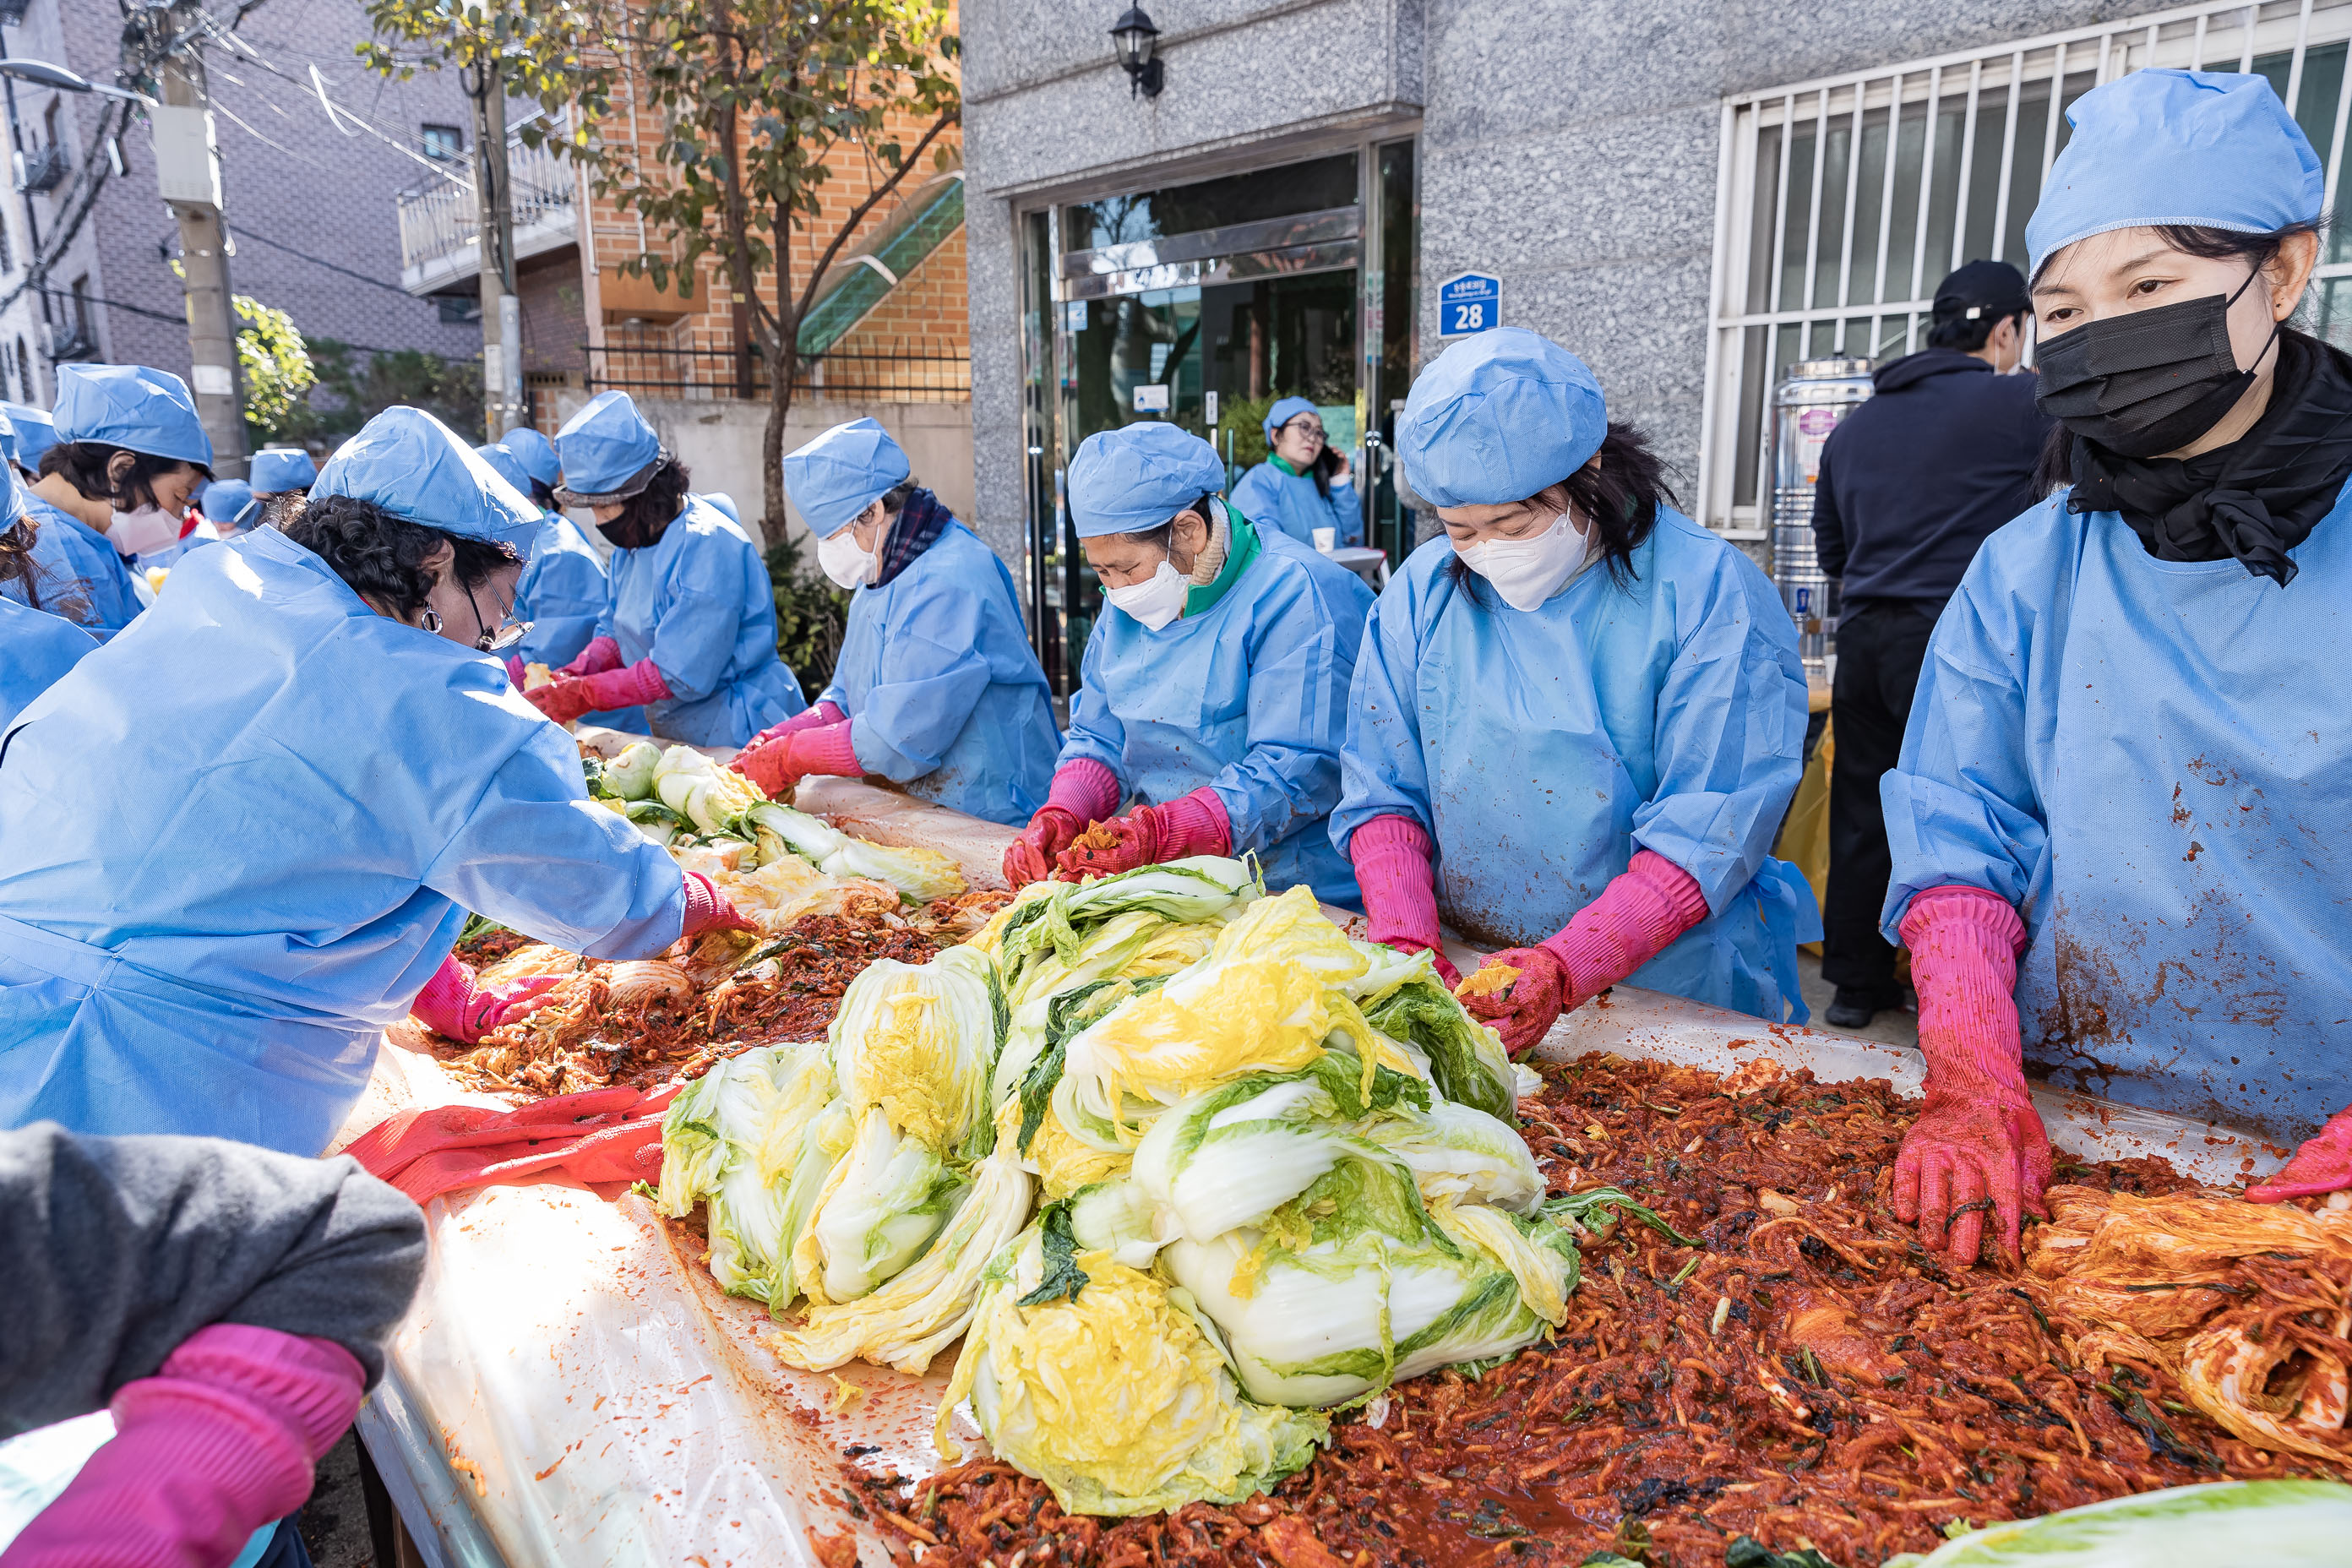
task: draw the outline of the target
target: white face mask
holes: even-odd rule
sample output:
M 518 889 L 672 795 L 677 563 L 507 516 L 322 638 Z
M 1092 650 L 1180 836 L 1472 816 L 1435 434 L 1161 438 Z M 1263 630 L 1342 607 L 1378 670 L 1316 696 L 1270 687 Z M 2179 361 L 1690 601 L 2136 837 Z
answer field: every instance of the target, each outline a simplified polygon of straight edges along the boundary
M 1584 561 L 1586 551 L 1585 536 L 1565 511 L 1545 531 L 1526 539 L 1482 540 L 1457 552 L 1465 565 L 1487 579 L 1508 605 L 1522 611 L 1533 610 L 1550 598 Z
M 113 510 L 108 532 L 108 539 L 124 558 L 159 550 L 178 541 L 182 521 L 159 506 L 151 504 L 130 511 Z
M 854 589 L 869 581 L 878 568 L 878 556 L 860 546 L 856 540 L 854 526 L 845 526 L 833 534 L 819 541 L 817 550 L 819 564 L 828 577 L 845 590 Z
M 1192 584 L 1163 558 L 1150 578 L 1141 583 L 1105 590 L 1110 604 L 1156 633 L 1179 616 L 1183 608 Z

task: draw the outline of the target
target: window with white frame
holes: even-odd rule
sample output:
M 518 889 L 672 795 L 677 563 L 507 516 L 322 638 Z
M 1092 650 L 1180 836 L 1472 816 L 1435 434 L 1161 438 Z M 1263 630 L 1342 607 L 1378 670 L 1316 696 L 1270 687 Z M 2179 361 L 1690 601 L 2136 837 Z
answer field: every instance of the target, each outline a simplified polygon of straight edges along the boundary
M 2026 265 L 2023 232 L 2051 163 L 2069 137 L 2063 111 L 2092 87 L 2149 66 L 2255 72 L 2267 77 L 2326 163 L 2327 209 L 2334 211 L 2352 100 L 2352 0 L 2271 0 L 2271 4 L 2200 5 L 1963 53 L 1739 95 L 1725 101 L 1699 491 L 1705 521 L 1739 532 L 1761 528 L 1769 391 L 1793 363 L 1843 355 L 1883 361 L 1920 348 L 1935 288 L 1947 273 L 1969 260 L 1990 258 Z M 2315 330 L 2352 347 L 2352 224 L 2331 237 L 2305 313 Z

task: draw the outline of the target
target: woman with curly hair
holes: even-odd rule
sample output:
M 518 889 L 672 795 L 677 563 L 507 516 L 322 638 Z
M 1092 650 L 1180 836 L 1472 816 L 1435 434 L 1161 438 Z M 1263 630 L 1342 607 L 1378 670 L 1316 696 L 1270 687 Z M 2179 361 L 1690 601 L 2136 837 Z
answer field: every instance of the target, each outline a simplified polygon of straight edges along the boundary
M 586 507 L 614 552 L 609 568 L 610 597 L 593 638 L 554 682 L 529 693 L 530 700 L 560 724 L 583 718 L 698 746 L 739 746 L 806 707 L 798 679 L 778 657 L 772 586 L 758 548 L 739 525 L 690 489 L 690 475 L 622 391 L 603 392 L 564 424 L 555 438 L 564 482 L 556 496 L 564 506 Z
M 613 814 L 590 807 L 575 747 L 518 696 L 494 652 L 517 631 L 507 616 L 540 513 L 430 415 L 398 406 L 375 417 L 271 525 L 185 557 L 154 608 L 32 703 L 0 742 L 0 832 L 9 872 L 0 882 L 0 1127 L 51 1119 L 79 1133 L 202 1133 L 312 1155 L 322 1149 L 361 1093 L 383 1028 L 410 1012 L 436 1031 L 467 1041 L 528 1008 L 531 985 L 481 986 L 450 952 L 469 910 L 572 952 L 605 958 L 647 957 L 703 929 L 742 923 L 714 890 Z

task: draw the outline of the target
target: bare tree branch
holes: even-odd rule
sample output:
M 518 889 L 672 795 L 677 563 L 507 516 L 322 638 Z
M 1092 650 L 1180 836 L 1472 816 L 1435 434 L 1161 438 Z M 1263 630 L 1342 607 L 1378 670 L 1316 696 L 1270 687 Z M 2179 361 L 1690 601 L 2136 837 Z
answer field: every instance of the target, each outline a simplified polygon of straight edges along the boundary
M 960 104 L 942 112 L 889 177 L 849 215 L 815 264 L 796 310 L 796 320 L 805 315 L 814 300 L 814 289 L 846 242 L 876 205 L 901 184 L 926 149 L 950 125 L 960 121 Z

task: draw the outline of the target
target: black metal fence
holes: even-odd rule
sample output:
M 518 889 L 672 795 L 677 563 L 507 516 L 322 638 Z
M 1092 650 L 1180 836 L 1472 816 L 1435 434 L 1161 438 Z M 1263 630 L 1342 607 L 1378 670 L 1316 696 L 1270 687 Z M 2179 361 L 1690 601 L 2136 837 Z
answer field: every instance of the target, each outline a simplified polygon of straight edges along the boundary
M 835 351 L 802 362 L 793 398 L 870 403 L 968 402 L 971 389 L 969 353 L 954 346 L 909 342 L 884 348 L 868 341 L 853 352 Z M 686 348 L 617 336 L 602 347 L 583 346 L 591 392 L 611 388 L 685 400 L 766 399 L 771 380 L 763 358 L 751 348 Z

